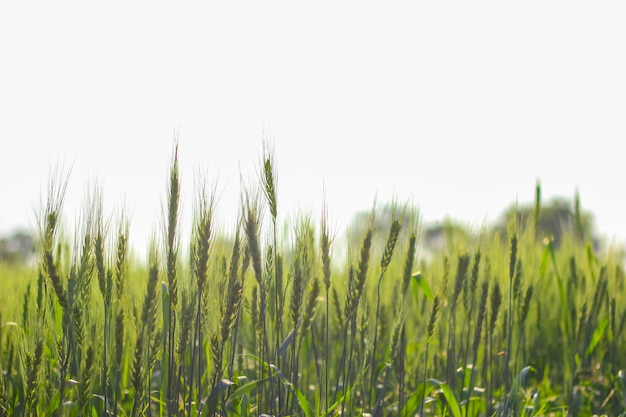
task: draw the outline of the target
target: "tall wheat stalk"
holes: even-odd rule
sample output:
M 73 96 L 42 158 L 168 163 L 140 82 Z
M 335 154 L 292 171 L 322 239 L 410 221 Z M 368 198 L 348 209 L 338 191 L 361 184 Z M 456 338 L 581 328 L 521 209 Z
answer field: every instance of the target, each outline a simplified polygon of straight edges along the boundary
M 373 236 L 373 225 L 375 217 L 374 207 L 371 212 L 369 224 L 368 228 L 363 238 L 358 265 L 356 271 L 351 268 L 348 285 L 348 292 L 346 299 L 345 315 L 346 319 L 344 331 L 344 340 L 348 340 L 346 336 L 351 335 L 349 350 L 347 360 L 348 365 L 344 368 L 346 356 L 346 343 L 342 354 L 342 358 L 339 370 L 344 370 L 343 381 L 344 386 L 343 391 L 344 394 L 341 413 L 344 414 L 346 406 L 352 406 L 348 402 L 347 390 L 352 382 L 353 370 L 353 362 L 352 358 L 357 337 L 357 325 L 360 300 L 364 293 L 367 280 Z M 339 390 L 339 381 L 336 386 L 336 395 Z
M 295 252 L 293 255 L 290 274 L 291 278 L 291 292 L 289 310 L 292 326 L 289 336 L 291 343 L 291 360 L 289 366 L 291 377 L 291 382 L 296 390 L 298 387 L 298 362 L 299 346 L 296 342 L 298 339 L 298 331 L 302 324 L 304 311 L 305 291 L 311 278 L 313 257 L 312 251 L 313 233 L 311 221 L 310 217 L 301 217 L 297 225 L 296 230 Z M 294 399 L 292 395 L 287 404 L 291 404 L 291 409 L 287 407 L 288 412 L 293 412 Z
M 466 310 L 467 314 L 467 319 L 464 324 L 464 328 L 467 327 L 467 332 L 465 333 L 466 339 L 464 347 L 463 374 L 463 380 L 465 380 L 468 367 L 468 360 L 471 349 L 470 341 L 472 334 L 472 328 L 471 324 L 474 313 L 476 293 L 480 269 L 481 253 L 479 248 L 474 255 L 472 265 L 470 279 L 466 281 L 464 288 L 466 299 L 464 301 L 467 306 Z M 473 361 L 472 366 L 476 365 Z
M 255 279 L 259 289 L 258 293 L 259 297 L 259 321 L 262 331 L 262 344 L 260 357 L 264 360 L 267 365 L 271 364 L 271 355 L 269 347 L 268 327 L 266 318 L 267 310 L 267 286 L 263 279 L 262 258 L 259 240 L 259 215 L 257 201 L 251 201 L 249 194 L 245 195 L 245 210 L 244 227 L 250 253 Z M 269 403 L 270 411 L 273 415 L 275 411 L 274 381 L 271 375 L 269 377 Z M 265 367 L 261 365 L 260 379 L 263 379 L 265 374 Z M 263 404 L 262 400 L 259 404 Z
M 329 321 L 330 320 L 329 307 L 330 301 L 329 292 L 331 284 L 331 260 L 330 255 L 332 240 L 330 236 L 328 221 L 328 212 L 326 203 L 324 199 L 322 211 L 320 233 L 320 249 L 324 287 L 325 291 L 325 300 L 326 314 L 325 322 L 324 373 L 324 388 L 320 390 L 320 402 L 323 406 L 325 410 L 328 410 L 329 404 L 329 380 L 330 358 Z M 327 415 L 327 411 L 325 411 L 325 415 Z
M 267 141 L 264 140 L 262 158 L 262 167 L 260 175 L 261 181 L 261 188 L 269 209 L 272 225 L 272 244 L 268 251 L 268 258 L 271 257 L 273 266 L 270 270 L 274 273 L 272 286 L 274 290 L 273 299 L 273 318 L 275 321 L 275 349 L 272 355 L 272 359 L 275 358 L 277 366 L 280 368 L 280 357 L 277 352 L 282 339 L 282 281 L 279 274 L 280 270 L 277 264 L 279 260 L 278 240 L 277 231 L 277 177 L 275 167 L 274 153 Z
M 395 215 L 395 206 L 392 210 L 392 220 L 387 241 L 380 263 L 380 273 L 377 285 L 377 294 L 374 331 L 370 369 L 371 374 L 370 381 L 370 390 L 371 396 L 370 407 L 373 407 L 376 402 L 375 386 L 377 377 L 376 372 L 376 356 L 378 340 L 378 328 L 381 299 L 381 286 L 382 280 L 391 262 L 392 258 L 400 232 L 402 225 L 400 221 Z
M 125 360 L 125 312 L 122 300 L 122 296 L 125 292 L 128 266 L 129 242 L 129 237 L 130 223 L 123 209 L 118 220 L 118 226 L 114 274 L 116 293 L 116 298 L 114 306 L 116 310 L 115 327 L 115 354 L 113 366 L 113 415 L 118 416 L 118 409 L 117 405 L 121 394 L 121 383 L 123 379 L 122 372 L 126 371 Z M 105 412 L 107 406 L 105 401 Z
M 518 243 L 517 236 L 514 232 L 510 239 L 510 250 L 509 273 L 509 292 L 507 332 L 507 344 L 505 370 L 505 391 L 507 396 L 504 407 L 505 416 L 508 413 L 513 401 L 513 395 L 510 391 L 511 387 L 510 374 L 512 342 L 513 324 L 513 300 L 515 292 L 515 285 L 518 285 L 514 281 L 517 262 L 517 247 Z
M 456 325 L 457 317 L 456 308 L 458 299 L 467 279 L 467 275 L 470 259 L 469 255 L 466 253 L 459 256 L 453 292 L 450 309 L 450 317 L 448 334 L 447 363 L 447 375 L 448 383 L 454 392 L 456 385 Z
M 175 339 L 178 296 L 178 278 L 179 234 L 178 230 L 180 195 L 180 184 L 178 153 L 178 143 L 176 139 L 173 152 L 168 185 L 167 207 L 165 213 L 165 223 L 164 234 L 165 242 L 168 301 L 166 308 L 168 321 L 166 325 L 166 346 L 165 350 L 167 357 L 165 363 L 165 402 L 168 416 L 172 416 L 178 413 L 178 396 L 179 382 L 176 370 Z
M 98 279 L 98 285 L 103 302 L 104 334 L 102 349 L 102 361 L 103 373 L 102 377 L 103 401 L 103 407 L 105 415 L 109 413 L 109 362 L 108 342 L 110 339 L 111 317 L 112 312 L 111 307 L 113 284 L 112 271 L 107 268 L 106 261 L 105 241 L 107 232 L 104 217 L 101 192 L 96 188 L 94 199 L 93 208 L 95 218 L 94 221 L 94 251 L 96 271 Z
M 413 267 L 415 260 L 417 245 L 417 232 L 418 226 L 414 224 L 409 238 L 408 247 L 405 255 L 403 267 L 402 286 L 401 292 L 403 301 L 402 306 L 402 313 L 406 318 L 407 296 L 413 273 Z M 403 319 L 400 336 L 399 359 L 398 374 L 399 372 L 399 392 L 398 406 L 401 410 L 404 405 L 404 397 L 406 373 L 405 369 L 406 363 L 406 325 Z
M 153 239 L 149 253 L 149 266 L 148 279 L 141 316 L 136 318 L 140 320 L 136 325 L 139 330 L 135 345 L 131 379 L 134 390 L 133 406 L 131 416 L 134 417 L 143 413 L 146 401 L 145 397 L 153 367 L 153 360 L 156 353 L 155 349 L 159 347 L 157 343 L 156 347 L 152 342 L 157 339 L 158 335 L 156 330 L 158 309 L 157 289 L 160 271 L 159 270 L 158 253 L 156 247 L 156 239 Z M 150 396 L 148 394 L 148 410 L 150 409 L 149 400 Z
M 51 284 L 62 311 L 62 335 L 57 347 L 57 358 L 59 365 L 59 396 L 62 402 L 64 398 L 66 379 L 69 362 L 69 343 L 68 339 L 69 325 L 69 305 L 63 277 L 61 275 L 57 257 L 55 251 L 58 241 L 59 224 L 61 220 L 62 210 L 70 173 L 61 173 L 56 169 L 50 176 L 46 203 L 38 218 L 38 246 L 41 259 L 41 270 Z M 52 413 L 56 416 L 60 414 L 60 405 Z
M 224 276 L 225 286 L 219 308 L 220 315 L 220 319 L 218 328 L 211 338 L 211 355 L 215 370 L 213 379 L 211 396 L 213 400 L 209 401 L 211 407 L 217 407 L 217 396 L 222 387 L 227 387 L 231 382 L 225 379 L 222 379 L 225 369 L 223 361 L 224 355 L 224 351 L 228 343 L 234 325 L 237 319 L 242 302 L 243 296 L 243 281 L 239 272 L 240 264 L 242 260 L 241 243 L 238 231 L 233 245 L 230 264 Z M 231 340 L 231 350 L 235 350 L 235 345 Z M 210 408 L 209 415 L 216 411 Z
M 502 301 L 502 297 L 499 283 L 496 281 L 491 292 L 489 315 L 487 327 L 487 335 L 488 341 L 487 348 L 485 349 L 487 372 L 488 377 L 487 382 L 487 391 L 486 395 L 487 403 L 487 411 L 488 415 L 492 415 L 494 383 L 494 373 L 492 364 L 493 360 L 493 336 L 495 329 L 500 308 Z
M 487 303 L 489 287 L 489 282 L 485 280 L 481 286 L 481 293 L 478 312 L 478 316 L 473 340 L 472 349 L 473 354 L 472 365 L 470 376 L 470 381 L 469 383 L 466 407 L 466 416 L 469 416 L 472 394 L 475 380 L 477 366 L 476 366 L 478 355 L 478 349 L 480 344 L 483 326 L 487 311 Z
M 194 209 L 191 250 L 192 273 L 195 279 L 196 289 L 194 305 L 196 309 L 194 319 L 189 375 L 189 387 L 187 409 L 188 416 L 192 414 L 192 403 L 195 395 L 195 405 L 199 404 L 203 394 L 201 390 L 202 365 L 203 328 L 202 305 L 208 291 L 208 277 L 211 245 L 214 231 L 213 220 L 215 204 L 215 193 L 209 195 L 206 181 L 201 178 L 197 191 Z M 196 388 L 194 393 L 194 383 Z
M 427 328 L 427 332 L 425 354 L 425 358 L 423 378 L 422 383 L 424 387 L 426 384 L 426 375 L 428 371 L 429 349 L 429 345 L 438 321 L 441 306 L 440 305 L 440 296 L 436 295 L 433 299 L 433 304 Z M 424 392 L 424 396 L 420 404 L 420 411 L 419 415 L 422 416 L 423 414 L 423 409 L 425 401 L 425 396 L 426 392 Z

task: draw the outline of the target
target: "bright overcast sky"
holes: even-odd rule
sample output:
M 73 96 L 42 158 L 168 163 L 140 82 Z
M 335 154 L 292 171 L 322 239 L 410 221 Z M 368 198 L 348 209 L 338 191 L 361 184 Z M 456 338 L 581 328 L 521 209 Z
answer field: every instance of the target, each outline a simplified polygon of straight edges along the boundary
M 90 180 L 101 183 L 107 207 L 127 206 L 132 216 L 133 241 L 142 247 L 159 221 L 175 129 L 179 136 L 183 187 L 191 197 L 197 171 L 205 172 L 221 193 L 218 209 L 225 229 L 232 232 L 242 176 L 247 184 L 255 179 L 264 136 L 274 144 L 277 164 L 279 209 L 285 219 L 302 209 L 318 213 L 325 186 L 330 215 L 336 224 L 347 224 L 350 214 L 393 198 L 414 201 L 428 222 L 447 216 L 477 225 L 496 218 L 514 201 L 532 202 L 536 179 L 541 180 L 545 201 L 554 196 L 572 197 L 578 188 L 584 208 L 594 213 L 599 231 L 610 238 L 626 240 L 626 206 L 623 144 L 626 134 L 626 2 L 536 1 L 514 2 L 358 2 L 212 2 L 208 5 L 114 3 L 4 2 L 0 5 L 0 233 L 33 225 L 33 208 L 43 195 L 51 165 L 61 162 L 73 167 L 66 202 L 68 223 L 73 223 Z M 192 204 L 188 199 L 184 208 L 188 222 Z

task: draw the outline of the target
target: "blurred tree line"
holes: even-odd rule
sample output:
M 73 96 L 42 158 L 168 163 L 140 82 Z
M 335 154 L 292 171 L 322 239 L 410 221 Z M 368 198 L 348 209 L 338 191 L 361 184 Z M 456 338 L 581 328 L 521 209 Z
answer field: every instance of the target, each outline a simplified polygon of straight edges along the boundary
M 602 237 L 597 234 L 593 213 L 581 210 L 579 194 L 572 200 L 561 197 L 556 197 L 545 203 L 541 203 L 541 189 L 538 183 L 536 191 L 536 201 L 528 204 L 513 204 L 506 209 L 492 225 L 485 225 L 479 230 L 473 230 L 469 225 L 450 219 L 444 219 L 435 223 L 420 225 L 420 253 L 427 256 L 441 251 L 453 240 L 461 240 L 484 233 L 491 235 L 499 234 L 503 242 L 508 242 L 508 229 L 514 227 L 520 233 L 528 228 L 534 231 L 537 240 L 551 239 L 555 248 L 559 248 L 567 236 L 591 243 L 593 249 L 597 252 L 601 249 Z M 348 228 L 348 240 L 350 247 L 357 249 L 364 232 L 372 221 L 374 233 L 387 233 L 394 216 L 401 218 L 404 224 L 414 224 L 419 211 L 412 207 L 400 207 L 394 204 L 388 204 L 376 208 L 374 217 L 371 212 L 364 211 L 356 214 Z M 402 232 L 407 233 L 406 227 Z
M 10 236 L 0 238 L 0 261 L 10 263 L 25 263 L 34 260 L 36 256 L 36 249 L 34 237 L 29 232 L 22 230 L 18 230 L 9 235 Z

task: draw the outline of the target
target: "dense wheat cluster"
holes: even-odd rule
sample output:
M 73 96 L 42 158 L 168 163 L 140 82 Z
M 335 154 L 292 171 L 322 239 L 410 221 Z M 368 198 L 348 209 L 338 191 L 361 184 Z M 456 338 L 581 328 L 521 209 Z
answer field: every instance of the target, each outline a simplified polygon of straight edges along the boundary
M 257 416 L 262 414 L 280 416 L 443 416 L 620 415 L 626 405 L 626 357 L 624 272 L 618 252 L 599 252 L 579 221 L 557 243 L 539 227 L 542 209 L 539 184 L 534 212 L 529 218 L 515 216 L 503 232 L 473 231 L 456 224 L 444 227 L 444 245 L 427 257 L 419 254 L 423 236 L 418 210 L 412 204 L 395 201 L 385 206 L 374 206 L 345 239 L 330 227 L 328 206 L 317 216 L 302 214 L 285 227 L 280 212 L 280 190 L 273 153 L 265 146 L 262 151 L 258 184 L 244 184 L 238 223 L 229 232 L 216 228 L 216 198 L 206 181 L 197 181 L 190 236 L 181 235 L 181 179 L 177 143 L 172 155 L 162 226 L 153 238 L 146 263 L 132 259 L 129 253 L 129 217 L 124 213 L 104 213 L 101 190 L 93 189 L 71 239 L 60 234 L 68 175 L 53 174 L 38 218 L 37 261 L 35 265 L 0 264 L 0 415 L 31 416 Z M 573 215 L 581 216 L 577 198 Z M 339 248 L 346 256 L 335 260 Z

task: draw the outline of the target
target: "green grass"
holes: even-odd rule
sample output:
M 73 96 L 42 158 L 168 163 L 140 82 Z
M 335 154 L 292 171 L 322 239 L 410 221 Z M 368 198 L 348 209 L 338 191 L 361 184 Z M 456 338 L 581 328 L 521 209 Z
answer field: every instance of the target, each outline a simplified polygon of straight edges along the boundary
M 538 229 L 541 208 L 539 184 L 533 215 L 511 222 L 507 231 L 475 230 L 452 223 L 446 226 L 444 248 L 425 258 L 419 249 L 423 235 L 417 210 L 410 204 L 374 207 L 348 238 L 328 228 L 333 207 L 325 207 L 318 217 L 301 215 L 284 229 L 279 204 L 280 189 L 272 152 L 264 147 L 259 184 L 246 184 L 238 222 L 229 234 L 217 232 L 216 199 L 206 182 L 198 181 L 191 236 L 180 235 L 180 177 L 176 145 L 171 163 L 162 232 L 155 234 L 146 264 L 129 258 L 129 217 L 103 214 L 100 192 L 94 189 L 79 220 L 76 235 L 66 240 L 60 233 L 67 174 L 52 175 L 45 206 L 39 212 L 37 265 L 0 264 L 0 415 L 33 416 L 113 415 L 118 416 L 210 415 L 255 416 L 260 414 L 320 416 L 333 415 L 467 416 L 496 415 L 620 415 L 626 404 L 625 378 L 626 320 L 624 274 L 619 251 L 595 252 L 591 238 L 577 227 L 563 236 L 558 247 Z M 348 253 L 340 262 L 333 252 Z M 574 215 L 581 213 L 577 196 Z

